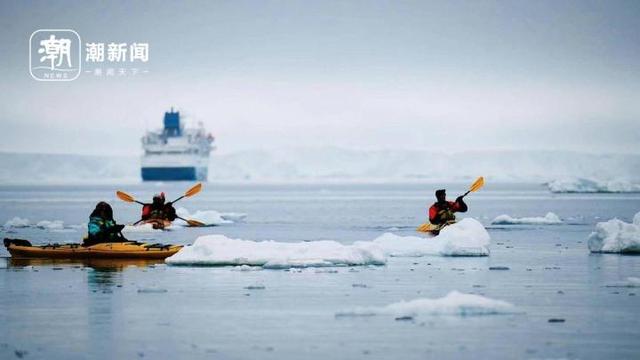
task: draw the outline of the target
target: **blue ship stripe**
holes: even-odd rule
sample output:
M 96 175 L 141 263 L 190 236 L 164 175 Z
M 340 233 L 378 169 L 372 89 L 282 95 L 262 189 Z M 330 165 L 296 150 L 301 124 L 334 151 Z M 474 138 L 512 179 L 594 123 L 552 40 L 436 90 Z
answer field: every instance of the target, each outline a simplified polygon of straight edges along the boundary
M 201 171 L 194 167 L 143 167 L 141 170 L 141 174 L 143 181 L 193 181 L 197 180 L 201 181 L 206 180 L 206 169 L 201 169 Z

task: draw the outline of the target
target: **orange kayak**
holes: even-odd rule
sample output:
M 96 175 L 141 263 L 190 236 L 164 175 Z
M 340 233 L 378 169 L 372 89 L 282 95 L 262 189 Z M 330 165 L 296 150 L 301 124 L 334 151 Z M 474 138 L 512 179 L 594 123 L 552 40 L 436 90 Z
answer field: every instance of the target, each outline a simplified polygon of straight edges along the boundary
M 143 243 L 132 241 L 122 242 L 102 243 L 84 247 L 80 244 L 51 244 L 34 246 L 27 240 L 5 238 L 3 243 L 13 258 L 41 258 L 86 259 L 91 258 L 114 259 L 164 259 L 178 252 L 182 247 L 182 245 L 168 245 Z

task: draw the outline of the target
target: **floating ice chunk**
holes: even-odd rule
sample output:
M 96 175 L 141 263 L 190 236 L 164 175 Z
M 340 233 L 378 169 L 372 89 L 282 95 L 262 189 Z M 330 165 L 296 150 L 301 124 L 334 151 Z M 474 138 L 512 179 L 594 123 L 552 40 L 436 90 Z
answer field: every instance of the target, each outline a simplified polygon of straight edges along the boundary
M 636 288 L 640 287 L 640 278 L 636 277 L 629 277 L 623 282 L 615 283 L 606 285 L 606 287 L 619 287 L 632 288 Z
M 177 215 L 183 218 L 187 219 L 200 221 L 208 226 L 215 226 L 217 225 L 233 223 L 233 221 L 229 219 L 225 219 L 222 214 L 216 211 L 212 210 L 207 210 L 203 211 L 199 210 L 192 214 L 185 208 L 180 207 L 176 211 Z M 188 224 L 180 219 L 176 219 L 174 223 L 181 226 L 185 226 Z
M 640 184 L 635 184 L 625 180 L 613 180 L 605 181 L 593 179 L 579 178 L 568 178 L 564 179 L 556 180 L 546 184 L 550 191 L 556 193 L 615 193 L 640 192 Z
M 453 291 L 443 297 L 435 299 L 425 298 L 421 298 L 409 301 L 403 301 L 380 307 L 361 307 L 336 313 L 337 317 L 350 316 L 365 316 L 386 315 L 393 316 L 397 318 L 412 318 L 421 315 L 443 315 L 466 316 L 505 314 L 511 314 L 518 313 L 517 309 L 511 304 L 507 302 L 478 295 L 461 293 L 457 291 Z
M 588 241 L 588 245 L 591 252 L 604 253 L 640 253 L 640 212 L 635 215 L 631 224 L 625 222 L 618 219 L 613 219 L 605 222 L 601 222 L 596 225 L 596 230 L 590 234 Z
M 489 235 L 483 226 L 475 219 L 467 218 L 442 230 L 438 236 L 429 238 L 413 236 L 402 236 L 386 233 L 372 241 L 360 241 L 348 246 L 331 240 L 289 243 L 272 241 L 254 241 L 229 238 L 223 235 L 211 235 L 199 237 L 192 246 L 184 247 L 176 254 L 166 259 L 167 264 L 180 265 L 208 265 L 213 266 L 238 265 L 261 266 L 265 268 L 277 269 L 363 265 L 381 265 L 386 263 L 386 257 L 453 256 L 488 256 L 490 239 Z
M 24 228 L 29 226 L 30 224 L 29 220 L 25 218 L 15 217 L 6 222 L 3 227 L 10 228 Z
M 151 287 L 147 288 L 140 288 L 136 291 L 139 293 L 167 293 L 168 291 L 169 290 L 162 288 Z
M 245 220 L 247 216 L 247 214 L 245 213 L 241 213 L 229 212 L 227 213 L 220 213 L 220 216 L 222 219 L 234 222 L 241 222 Z
M 515 218 L 508 215 L 500 215 L 495 218 L 491 223 L 495 225 L 554 225 L 563 224 L 563 221 L 556 214 L 552 212 L 548 212 L 544 217 L 529 217 Z
M 162 232 L 163 230 L 163 229 L 155 229 L 153 228 L 153 224 L 147 223 L 146 224 L 134 225 L 126 225 L 122 231 L 124 233 L 129 233 L 127 234 L 136 233 L 149 233 Z M 164 230 L 168 230 L 169 230 L 169 228 L 165 228 Z
M 386 233 L 371 242 L 358 242 L 353 245 L 367 247 L 371 244 L 381 248 L 387 256 L 398 257 L 416 257 L 433 255 L 440 256 L 489 256 L 489 251 L 490 237 L 488 233 L 481 223 L 474 219 L 470 218 L 466 218 L 456 223 L 448 226 L 443 229 L 438 236 L 429 238 L 414 236 L 400 236 L 390 233 Z
M 38 222 L 36 225 L 37 228 L 45 230 L 62 230 L 64 229 L 64 225 L 63 221 L 59 220 L 47 221 L 49 220 L 45 220 Z
M 230 270 L 235 271 L 240 271 L 244 272 L 249 271 L 256 271 L 263 270 L 263 268 L 259 266 L 250 266 L 245 264 L 245 265 L 236 266 Z
M 174 255 L 166 259 L 167 264 L 178 265 L 209 265 L 213 266 L 234 265 L 242 265 L 261 266 L 265 268 L 283 269 L 287 268 L 362 265 L 372 264 L 377 265 L 385 264 L 386 260 L 383 252 L 378 247 L 362 247 L 354 245 L 344 245 L 332 240 L 289 243 L 270 241 L 254 241 L 229 238 L 223 235 L 209 235 L 200 237 L 190 246 L 186 246 Z

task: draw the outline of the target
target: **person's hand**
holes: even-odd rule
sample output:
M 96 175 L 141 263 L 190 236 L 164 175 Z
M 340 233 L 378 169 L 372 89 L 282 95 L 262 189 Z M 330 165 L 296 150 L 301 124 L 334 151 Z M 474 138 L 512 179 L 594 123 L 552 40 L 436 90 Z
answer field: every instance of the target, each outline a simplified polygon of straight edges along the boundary
M 460 196 L 456 198 L 456 202 L 462 202 L 463 200 L 463 196 Z

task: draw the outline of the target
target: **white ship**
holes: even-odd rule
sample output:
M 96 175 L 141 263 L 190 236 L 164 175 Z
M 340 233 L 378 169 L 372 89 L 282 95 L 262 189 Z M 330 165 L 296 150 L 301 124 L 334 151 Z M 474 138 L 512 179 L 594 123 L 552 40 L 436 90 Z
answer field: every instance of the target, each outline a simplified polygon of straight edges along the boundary
M 210 152 L 216 148 L 213 146 L 214 138 L 211 134 L 207 134 L 201 123 L 198 128 L 185 128 L 181 121 L 179 112 L 174 112 L 172 107 L 171 112 L 165 112 L 164 119 L 164 128 L 160 130 L 147 132 L 142 139 L 142 144 L 144 151 L 141 163 L 141 176 L 144 181 L 177 181 L 181 180 L 190 181 L 207 181 Z

